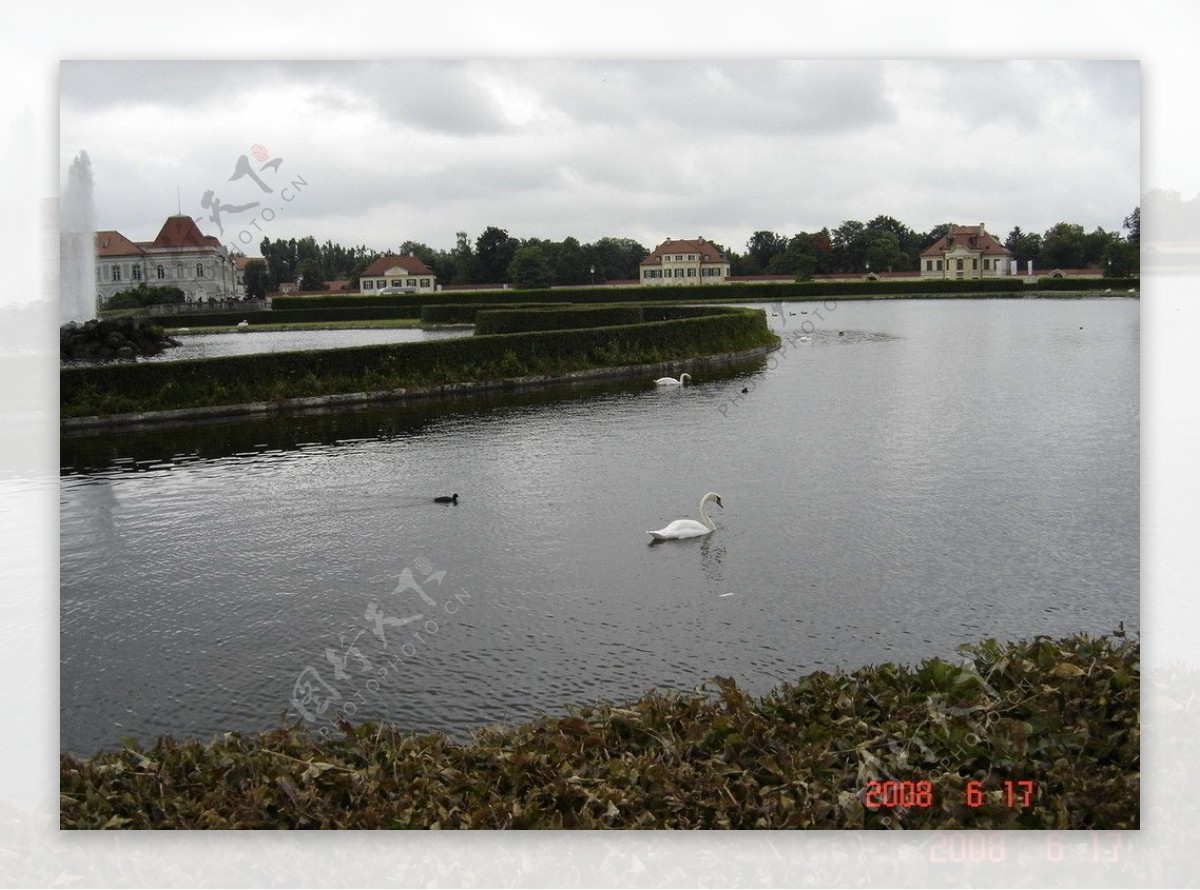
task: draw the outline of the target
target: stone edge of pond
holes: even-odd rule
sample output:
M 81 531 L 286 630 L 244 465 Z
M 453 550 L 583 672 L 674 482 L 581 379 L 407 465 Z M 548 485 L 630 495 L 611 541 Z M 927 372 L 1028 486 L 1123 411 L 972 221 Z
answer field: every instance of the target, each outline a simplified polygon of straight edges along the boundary
M 61 430 L 65 432 L 92 429 L 131 427 L 144 425 L 181 423 L 219 418 L 295 413 L 307 410 L 417 399 L 440 398 L 499 391 L 512 392 L 552 386 L 610 380 L 635 379 L 644 375 L 719 366 L 766 355 L 780 348 L 780 342 L 735 352 L 637 365 L 588 369 L 557 375 L 534 375 L 483 381 L 472 381 L 380 391 L 347 393 L 285 399 L 277 402 L 260 402 L 61 419 Z

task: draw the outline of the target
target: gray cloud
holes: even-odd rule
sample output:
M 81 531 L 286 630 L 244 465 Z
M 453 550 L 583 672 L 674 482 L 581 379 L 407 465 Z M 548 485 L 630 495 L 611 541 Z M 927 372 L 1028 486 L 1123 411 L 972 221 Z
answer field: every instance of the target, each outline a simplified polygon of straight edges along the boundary
M 887 213 L 920 230 L 951 219 L 1038 230 L 1064 219 L 1114 229 L 1139 200 L 1139 83 L 1136 63 L 1068 62 L 775 62 L 726 60 L 670 62 L 584 61 L 153 63 L 64 63 L 62 70 L 62 168 L 82 148 L 92 154 L 102 225 L 149 238 L 174 206 L 176 184 L 199 216 L 199 194 L 212 187 L 226 203 L 256 199 L 252 184 L 227 181 L 236 159 L 258 141 L 285 160 L 280 174 L 304 176 L 310 187 L 272 223 L 269 237 L 314 237 L 383 248 L 408 238 L 449 249 L 455 231 L 498 225 L 522 237 L 634 236 L 651 245 L 663 237 L 701 234 L 738 248 L 756 228 L 793 232 Z

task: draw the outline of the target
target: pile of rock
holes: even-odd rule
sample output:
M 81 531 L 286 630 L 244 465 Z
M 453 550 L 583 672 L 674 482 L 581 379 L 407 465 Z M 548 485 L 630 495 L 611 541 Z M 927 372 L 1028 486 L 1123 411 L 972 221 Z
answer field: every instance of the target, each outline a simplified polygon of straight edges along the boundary
M 82 324 L 71 322 L 60 327 L 60 361 L 65 362 L 90 362 L 124 360 L 133 360 L 140 356 L 150 356 L 158 354 L 170 347 L 180 345 L 179 341 L 166 335 L 163 328 L 156 324 L 142 324 L 143 320 L 134 318 L 122 318 L 107 320 L 90 320 Z

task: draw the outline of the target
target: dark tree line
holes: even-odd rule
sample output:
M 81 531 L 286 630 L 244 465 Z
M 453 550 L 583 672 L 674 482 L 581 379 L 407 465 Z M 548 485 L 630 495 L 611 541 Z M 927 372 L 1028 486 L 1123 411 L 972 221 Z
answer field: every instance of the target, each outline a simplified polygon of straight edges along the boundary
M 879 272 L 918 271 L 921 252 L 950 231 L 953 224 L 945 223 L 920 233 L 890 216 L 879 216 L 866 223 L 848 219 L 832 230 L 827 227 L 817 232 L 801 232 L 789 237 L 769 231 L 756 231 L 747 242 L 745 253 L 726 252 L 734 275 L 780 274 L 802 279 L 819 274 L 862 274 L 869 270 Z M 1121 231 L 1107 231 L 1099 227 L 1088 234 L 1081 225 L 1061 222 L 1041 234 L 1024 232 L 1016 226 L 1001 243 L 1013 253 L 1023 271 L 1031 259 L 1037 270 L 1097 268 L 1119 277 L 1137 272 L 1140 234 L 1140 207 L 1123 220 Z
M 454 249 L 440 251 L 420 242 L 406 240 L 391 251 L 379 251 L 363 246 L 347 248 L 329 241 L 318 245 L 313 237 L 286 240 L 264 238 L 259 247 L 265 264 L 251 273 L 255 263 L 247 264 L 247 290 L 249 294 L 251 274 L 257 287 L 261 275 L 264 290 L 276 290 L 284 283 L 296 283 L 301 290 L 322 290 L 329 281 L 345 279 L 356 289 L 360 275 L 376 258 L 387 253 L 416 256 L 432 270 L 441 284 L 479 284 L 508 283 L 523 287 L 590 284 L 611 279 L 637 279 L 638 265 L 649 251 L 633 239 L 606 237 L 585 245 L 571 236 L 559 241 L 535 238 L 519 239 L 494 226 L 486 228 L 473 242 L 465 232 L 458 232 Z
M 384 252 L 416 256 L 432 270 L 441 284 L 484 284 L 507 283 L 517 287 L 569 286 L 639 278 L 638 265 L 650 251 L 631 238 L 604 237 L 586 245 L 569 236 L 560 241 L 515 237 L 499 227 L 489 226 L 472 241 L 467 232 L 458 232 L 454 248 L 438 250 L 422 242 L 405 240 L 395 250 L 377 251 L 362 245 L 350 248 L 328 241 L 319 245 L 313 237 L 286 240 L 263 238 L 260 248 L 265 264 L 250 263 L 246 273 L 247 292 L 276 290 L 284 283 L 297 283 L 301 290 L 323 290 L 329 281 L 346 279 L 355 290 L 361 273 Z M 714 243 L 730 261 L 732 275 L 788 275 L 802 280 L 817 274 L 918 271 L 920 252 L 952 229 L 949 222 L 925 231 L 916 231 L 891 216 L 880 215 L 866 223 L 848 219 L 835 228 L 786 235 L 766 230 L 753 232 L 741 253 Z M 1015 226 L 1002 243 L 1013 253 L 1023 271 L 1030 259 L 1037 270 L 1099 268 L 1119 277 L 1137 272 L 1141 208 L 1135 208 L 1119 230 L 1110 232 L 1098 227 L 1088 234 L 1081 225 L 1061 222 L 1042 233 L 1028 233 Z

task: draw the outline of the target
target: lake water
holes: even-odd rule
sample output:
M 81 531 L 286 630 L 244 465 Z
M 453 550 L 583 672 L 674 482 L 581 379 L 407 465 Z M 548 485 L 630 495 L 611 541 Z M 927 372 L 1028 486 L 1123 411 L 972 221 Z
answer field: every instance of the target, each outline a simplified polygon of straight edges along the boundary
M 227 730 L 259 730 L 310 715 L 319 727 L 334 711 L 462 736 L 485 724 L 517 722 L 602 698 L 621 700 L 651 689 L 691 689 L 711 676 L 730 676 L 755 693 L 814 670 L 952 655 L 960 642 L 1139 628 L 1139 304 L 1127 299 L 793 303 L 768 307 L 788 349 L 732 377 L 697 374 L 693 387 L 667 389 L 640 382 L 572 391 L 483 398 L 113 435 L 63 438 L 61 489 L 61 744 L 81 754 L 167 733 L 206 739 Z M 711 537 L 649 546 L 646 531 L 691 515 L 709 489 L 723 496 Z M 432 497 L 456 492 L 458 505 L 433 504 Z
M 286 331 L 257 331 L 252 329 L 234 332 L 173 334 L 181 344 L 142 361 L 164 361 L 270 352 L 293 351 L 365 345 L 413 342 L 450 337 L 460 337 L 471 332 L 452 328 L 380 328 L 346 329 L 302 329 Z

